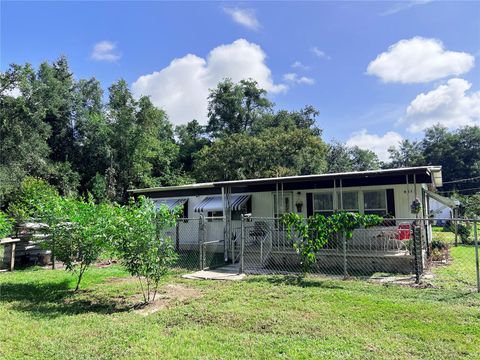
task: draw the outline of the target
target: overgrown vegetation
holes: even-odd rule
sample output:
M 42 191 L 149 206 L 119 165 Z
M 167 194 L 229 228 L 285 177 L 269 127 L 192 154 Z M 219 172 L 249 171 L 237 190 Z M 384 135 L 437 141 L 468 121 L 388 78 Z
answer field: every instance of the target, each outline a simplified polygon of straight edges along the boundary
M 14 221 L 13 223 L 13 221 L 8 215 L 0 211 L 0 239 L 4 238 L 12 234 Z
M 351 240 L 354 230 L 361 227 L 369 227 L 380 224 L 384 219 L 376 215 L 367 215 L 343 211 L 337 212 L 327 217 L 321 214 L 317 214 L 310 216 L 306 219 L 301 215 L 293 212 L 284 215 L 282 220 L 287 229 L 287 235 L 291 238 L 299 239 L 294 242 L 295 251 L 300 255 L 302 268 L 304 272 L 308 271 L 314 266 L 317 261 L 317 254 L 331 239 L 345 237 L 345 241 Z
M 164 206 L 157 209 L 151 201 L 141 197 L 136 202 L 131 200 L 129 204 L 122 206 L 105 202 L 97 204 L 90 195 L 86 199 L 70 196 L 61 196 L 54 187 L 39 179 L 25 178 L 16 194 L 16 200 L 10 203 L 8 211 L 20 222 L 32 219 L 44 223 L 48 226 L 49 240 L 43 244 L 53 251 L 55 258 L 63 263 L 67 269 L 77 274 L 76 291 L 80 287 L 85 271 L 105 253 L 116 254 L 130 273 L 138 277 L 142 286 L 145 302 L 155 299 L 158 283 L 175 260 L 175 254 L 171 240 L 161 231 L 173 225 L 177 216 Z M 144 278 L 147 286 L 143 287 Z

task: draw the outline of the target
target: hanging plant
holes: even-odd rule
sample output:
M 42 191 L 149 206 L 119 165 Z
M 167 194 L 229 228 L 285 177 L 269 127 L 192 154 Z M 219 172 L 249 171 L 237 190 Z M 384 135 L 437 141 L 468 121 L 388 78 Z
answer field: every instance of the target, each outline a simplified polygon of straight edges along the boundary
M 420 202 L 418 198 L 416 198 L 411 204 L 410 206 L 412 215 L 413 214 L 419 214 L 421 210 L 422 207 Z

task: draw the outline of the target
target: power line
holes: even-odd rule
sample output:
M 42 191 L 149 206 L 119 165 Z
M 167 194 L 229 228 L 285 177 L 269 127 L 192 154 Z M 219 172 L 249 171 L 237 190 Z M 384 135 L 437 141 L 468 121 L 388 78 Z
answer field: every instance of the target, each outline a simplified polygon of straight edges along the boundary
M 450 181 L 444 181 L 443 184 L 457 183 L 470 181 L 478 179 L 480 179 L 480 176 L 476 176 L 476 177 L 461 179 L 454 180 Z
M 476 190 L 480 190 L 480 187 L 474 187 L 476 188 L 459 189 L 450 190 L 438 191 L 440 193 L 445 193 L 460 192 Z

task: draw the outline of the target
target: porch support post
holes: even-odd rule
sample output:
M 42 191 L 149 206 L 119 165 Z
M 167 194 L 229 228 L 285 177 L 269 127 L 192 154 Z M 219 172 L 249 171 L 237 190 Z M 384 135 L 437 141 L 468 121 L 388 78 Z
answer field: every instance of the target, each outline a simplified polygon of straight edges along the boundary
M 340 210 L 344 211 L 343 210 L 343 186 L 342 179 L 340 179 Z
M 245 233 L 245 217 L 242 213 L 241 218 L 241 230 L 240 249 L 240 261 L 239 272 L 240 274 L 244 273 L 244 253 Z
M 204 261 L 204 254 L 205 230 L 205 226 L 204 217 L 202 213 L 199 218 L 199 229 L 198 234 L 199 254 L 199 270 L 203 270 L 205 262 Z
M 333 182 L 333 190 L 334 202 L 338 200 L 335 199 L 338 199 L 336 188 L 336 180 L 334 177 Z M 335 208 L 334 209 L 335 211 Z
M 231 240 L 231 187 L 227 186 L 224 190 L 224 204 L 223 202 L 224 210 L 223 216 L 224 218 L 224 261 L 227 262 L 228 260 L 228 246 L 232 247 Z

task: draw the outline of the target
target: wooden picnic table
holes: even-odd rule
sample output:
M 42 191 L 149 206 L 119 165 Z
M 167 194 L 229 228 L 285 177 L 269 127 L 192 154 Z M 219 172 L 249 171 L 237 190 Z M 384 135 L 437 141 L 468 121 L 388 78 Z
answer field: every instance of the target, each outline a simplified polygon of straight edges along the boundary
M 20 242 L 22 240 L 15 238 L 5 238 L 0 240 L 0 246 L 5 246 L 11 244 L 11 249 L 10 266 L 9 270 L 12 271 L 13 271 L 15 262 L 15 255 L 16 243 Z

